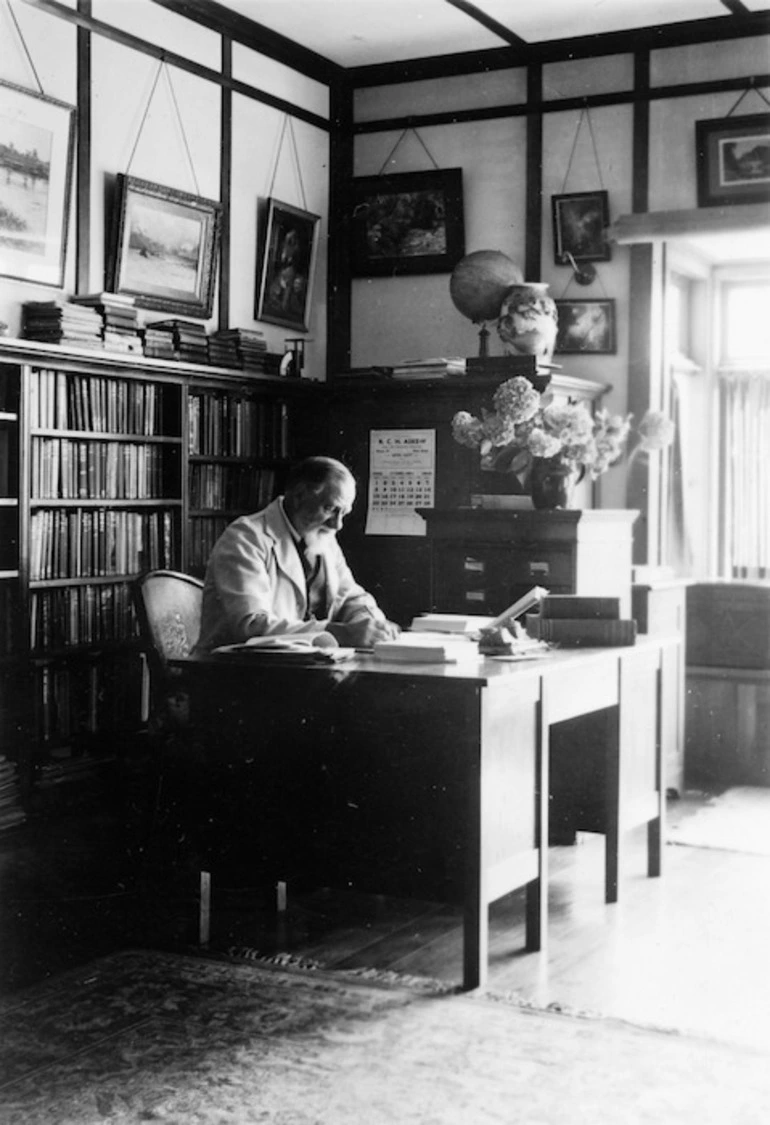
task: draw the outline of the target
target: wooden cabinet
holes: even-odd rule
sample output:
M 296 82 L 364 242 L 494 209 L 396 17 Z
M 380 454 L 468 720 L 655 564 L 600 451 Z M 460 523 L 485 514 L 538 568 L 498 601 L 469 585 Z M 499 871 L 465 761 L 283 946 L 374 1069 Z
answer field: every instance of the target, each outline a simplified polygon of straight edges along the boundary
M 423 510 L 431 546 L 431 609 L 443 612 L 497 614 L 535 585 L 545 586 L 551 593 L 614 596 L 620 597 L 622 617 L 631 616 L 632 529 L 637 512 L 622 510 L 576 510 L 536 511 L 532 510 L 439 509 Z
M 369 535 L 365 532 L 370 471 L 370 433 L 378 429 L 428 429 L 436 431 L 435 508 L 439 510 L 470 508 L 473 496 L 511 489 L 508 474 L 480 471 L 478 452 L 459 445 L 452 437 L 451 422 L 456 411 L 466 410 L 479 416 L 483 408 L 491 408 L 494 391 L 504 380 L 499 377 L 469 375 L 429 381 L 376 380 L 359 376 L 335 379 L 328 389 L 326 408 L 328 420 L 325 447 L 317 449 L 343 460 L 352 470 L 358 483 L 358 501 L 339 539 L 357 579 L 374 594 L 389 617 L 404 625 L 429 606 L 431 545 L 425 538 L 401 535 Z M 608 388 L 603 384 L 556 373 L 547 387 L 554 397 L 592 403 Z M 584 508 L 592 506 L 591 485 L 587 480 L 581 487 L 579 502 Z
M 661 714 L 664 754 L 663 763 L 665 786 L 670 794 L 681 794 L 685 785 L 685 652 L 688 584 L 687 580 L 650 577 L 644 581 L 635 582 L 632 587 L 632 612 L 640 633 L 664 636 L 676 636 L 680 638 L 679 647 L 663 652 L 662 673 L 666 680 L 664 693 L 667 703 Z

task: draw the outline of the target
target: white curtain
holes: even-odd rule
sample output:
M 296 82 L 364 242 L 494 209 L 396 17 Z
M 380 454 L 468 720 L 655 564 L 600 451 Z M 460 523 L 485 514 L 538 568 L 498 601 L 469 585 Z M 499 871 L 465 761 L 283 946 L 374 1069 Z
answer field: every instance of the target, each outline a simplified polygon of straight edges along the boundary
M 770 371 L 720 373 L 720 397 L 722 432 L 722 448 L 721 452 L 723 488 L 722 502 L 723 554 L 726 575 L 733 578 L 752 579 L 770 579 Z

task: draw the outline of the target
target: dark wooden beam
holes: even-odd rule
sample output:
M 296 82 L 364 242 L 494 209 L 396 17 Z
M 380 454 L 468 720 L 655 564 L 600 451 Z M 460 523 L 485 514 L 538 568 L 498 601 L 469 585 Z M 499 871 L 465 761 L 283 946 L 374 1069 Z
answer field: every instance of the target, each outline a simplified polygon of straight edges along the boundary
M 329 125 L 326 119 L 295 104 L 274 96 L 235 79 L 225 77 L 219 72 L 112 26 L 68 8 L 55 0 L 24 0 L 31 6 L 100 36 L 136 51 L 166 62 L 170 65 L 221 86 L 304 121 L 327 132 Z
M 710 42 L 721 42 L 745 37 L 770 33 L 770 13 L 760 12 L 737 16 L 731 14 L 702 20 L 685 21 L 664 26 L 554 40 L 521 46 L 499 48 L 349 68 L 348 73 L 356 87 L 384 85 L 512 68 L 537 61 L 543 64 L 581 58 L 597 57 Z
M 221 209 L 218 311 L 217 323 L 219 331 L 229 328 L 231 243 L 231 228 L 230 224 L 232 189 L 232 91 L 225 86 L 220 92 L 220 193 Z M 229 78 L 232 73 L 232 41 L 224 35 L 221 41 L 222 73 Z
M 541 275 L 542 255 L 542 175 L 543 153 L 543 118 L 541 112 L 531 112 L 527 119 L 526 156 L 526 213 L 525 250 L 525 279 L 539 280 Z M 534 64 L 528 68 L 527 81 L 528 101 L 536 105 L 542 102 L 542 86 L 543 74 L 541 65 Z
M 446 0 L 447 3 L 461 11 L 499 37 L 502 41 L 519 48 L 526 48 L 528 45 L 526 41 L 473 4 L 465 0 Z
M 77 89 L 76 172 L 75 181 L 77 186 L 75 216 L 75 290 L 79 295 L 90 291 L 91 212 L 91 36 L 84 28 L 78 28 L 76 38 L 77 75 L 76 82 Z M 91 13 L 91 0 L 78 0 L 78 11 L 88 17 Z M 95 288 L 101 288 L 101 280 Z
M 371 120 L 355 124 L 354 131 L 358 134 L 472 122 L 522 116 L 534 111 L 545 113 L 623 104 L 647 104 L 656 100 L 698 96 L 725 92 L 746 90 L 750 83 L 757 87 L 770 86 L 770 72 L 764 74 L 656 87 L 623 91 L 594 95 L 555 99 L 531 103 L 530 101 L 459 111 L 454 111 Z
M 327 378 L 349 369 L 351 360 L 351 275 L 350 256 L 351 234 L 350 187 L 353 176 L 353 109 L 352 92 L 348 82 L 342 78 L 330 86 L 331 127 L 329 145 L 329 184 L 327 298 Z
M 156 4 L 230 38 L 323 83 L 331 82 L 343 68 L 317 53 L 247 17 L 211 0 L 151 0 Z

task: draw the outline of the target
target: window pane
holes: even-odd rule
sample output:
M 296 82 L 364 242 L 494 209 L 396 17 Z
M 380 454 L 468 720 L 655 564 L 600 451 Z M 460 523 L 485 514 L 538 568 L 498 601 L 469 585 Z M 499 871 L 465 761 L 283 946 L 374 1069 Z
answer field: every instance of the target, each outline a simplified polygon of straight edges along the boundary
M 734 361 L 770 358 L 770 284 L 748 283 L 733 283 L 725 286 L 723 350 L 723 361 Z

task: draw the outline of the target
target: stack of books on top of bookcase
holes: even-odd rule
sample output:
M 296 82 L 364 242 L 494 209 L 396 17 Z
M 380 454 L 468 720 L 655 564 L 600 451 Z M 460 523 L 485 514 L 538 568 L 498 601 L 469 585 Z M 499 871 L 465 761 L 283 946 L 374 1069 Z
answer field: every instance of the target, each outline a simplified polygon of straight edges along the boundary
M 281 355 L 269 352 L 262 332 L 257 329 L 236 328 L 224 329 L 210 334 L 208 338 L 208 348 L 209 362 L 213 365 L 236 368 L 254 374 L 279 374 Z
M 633 645 L 636 639 L 637 628 L 635 619 L 620 618 L 620 598 L 612 596 L 564 595 L 548 595 L 541 600 L 538 614 L 527 614 L 526 627 L 530 637 L 567 647 L 605 647 Z
M 182 362 L 208 365 L 208 347 L 205 326 L 201 323 L 178 319 L 169 319 L 148 323 L 145 330 L 145 355 L 166 358 L 173 358 Z M 171 355 L 167 348 L 171 343 Z
M 103 349 L 102 328 L 102 318 L 96 310 L 62 299 L 25 302 L 22 307 L 22 334 L 24 338 L 56 344 L 68 344 L 80 348 Z
M 70 298 L 72 303 L 93 309 L 101 317 L 102 323 L 101 333 L 105 350 L 133 354 L 142 354 L 142 342 L 138 322 L 138 314 L 133 295 L 99 292 Z

